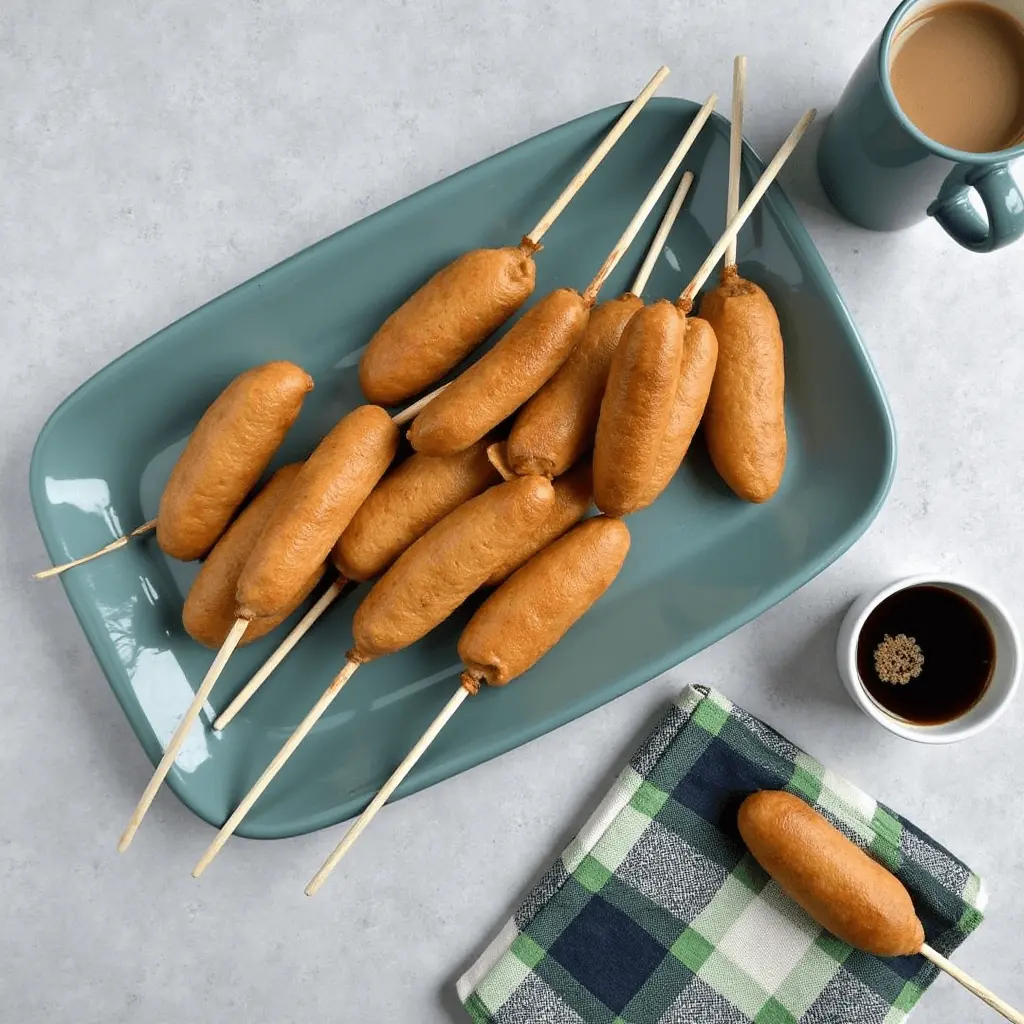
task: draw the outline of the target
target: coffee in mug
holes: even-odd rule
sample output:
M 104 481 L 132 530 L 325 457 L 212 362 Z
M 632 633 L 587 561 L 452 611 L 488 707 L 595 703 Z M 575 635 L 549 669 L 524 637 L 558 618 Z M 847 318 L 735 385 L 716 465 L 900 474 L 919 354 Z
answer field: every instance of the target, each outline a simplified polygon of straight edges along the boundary
M 953 149 L 982 154 L 1007 149 L 1024 140 L 1024 25 L 1010 13 L 981 0 L 954 0 L 923 9 L 901 25 L 894 37 L 890 59 L 890 79 L 895 97 L 904 114 L 925 136 Z

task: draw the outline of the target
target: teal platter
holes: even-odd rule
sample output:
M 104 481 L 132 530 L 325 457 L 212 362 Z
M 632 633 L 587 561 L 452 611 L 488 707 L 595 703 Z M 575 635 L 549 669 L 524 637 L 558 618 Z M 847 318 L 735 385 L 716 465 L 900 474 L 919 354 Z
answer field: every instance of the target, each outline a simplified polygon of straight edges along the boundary
M 673 483 L 655 505 L 629 520 L 633 550 L 611 590 L 534 669 L 503 690 L 486 690 L 465 703 L 397 792 L 406 796 L 547 733 L 647 681 L 734 630 L 799 588 L 843 553 L 866 529 L 884 501 L 895 467 L 895 438 L 890 412 L 873 367 L 838 291 L 784 192 L 775 184 L 740 235 L 739 271 L 765 287 L 778 309 L 786 344 L 789 462 L 779 495 L 763 507 L 742 503 L 717 479 L 699 439 Z M 58 406 L 37 438 L 30 471 L 31 498 L 47 551 L 55 563 L 86 554 L 156 514 L 160 491 L 188 434 L 210 401 L 240 370 L 269 359 L 290 358 L 312 373 L 317 385 L 274 465 L 305 456 L 339 417 L 362 401 L 356 376 L 360 351 L 381 321 L 434 271 L 468 248 L 513 244 L 530 229 L 624 107 L 597 111 L 517 145 L 330 236 L 170 325 L 100 371 Z M 278 839 L 341 822 L 363 808 L 458 685 L 457 638 L 479 597 L 415 646 L 361 668 L 243 823 L 239 835 Z M 148 757 L 155 763 L 213 658 L 188 638 L 181 625 L 182 602 L 198 567 L 165 558 L 151 536 L 61 576 L 62 585 L 111 686 Z M 366 587 L 349 589 L 223 733 L 212 732 L 212 720 L 282 639 L 288 626 L 235 654 L 167 779 L 174 793 L 205 822 L 220 826 L 342 664 L 351 640 L 350 619 Z M 645 194 L 699 105 L 682 99 L 654 99 L 544 239 L 534 299 L 559 286 L 585 287 Z M 697 179 L 647 289 L 646 298 L 678 295 L 723 229 L 729 122 L 715 115 L 685 160 Z M 602 293 L 609 298 L 628 287 L 668 200 L 667 195 Z M 745 189 L 764 166 L 748 147 L 744 154 Z

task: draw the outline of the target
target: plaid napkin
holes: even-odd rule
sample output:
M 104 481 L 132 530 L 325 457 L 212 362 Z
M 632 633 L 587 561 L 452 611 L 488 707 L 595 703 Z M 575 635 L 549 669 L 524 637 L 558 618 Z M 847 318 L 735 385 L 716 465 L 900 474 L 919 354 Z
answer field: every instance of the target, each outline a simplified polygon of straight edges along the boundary
M 787 789 L 811 803 L 850 838 L 895 872 L 910 890 L 930 944 L 948 956 L 980 922 L 986 897 L 979 877 L 913 825 L 833 773 L 720 694 L 706 687 L 689 687 L 632 759 L 600 807 L 473 967 L 458 982 L 459 997 L 477 1024 L 676 1024 L 897 1024 L 905 1019 L 938 971 L 920 956 L 885 959 L 854 950 L 822 930 L 780 890 L 745 850 L 735 825 L 738 804 L 747 793 L 760 789 Z

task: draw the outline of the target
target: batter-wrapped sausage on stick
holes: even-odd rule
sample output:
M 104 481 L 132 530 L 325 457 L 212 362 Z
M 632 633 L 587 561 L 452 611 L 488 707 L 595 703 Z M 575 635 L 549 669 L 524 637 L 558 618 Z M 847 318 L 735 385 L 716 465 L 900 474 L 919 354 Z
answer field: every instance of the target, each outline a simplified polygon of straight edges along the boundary
M 611 363 L 627 324 L 643 305 L 641 295 L 692 184 L 693 174 L 685 173 L 664 216 L 631 289 L 619 298 L 600 304 L 592 312 L 588 329 L 565 365 L 519 413 L 510 435 L 507 448 L 507 460 L 520 471 L 540 472 L 558 477 L 592 445 Z M 701 378 L 714 370 L 714 332 L 699 330 L 692 343 L 684 346 L 683 362 L 671 415 L 655 464 L 655 468 L 638 507 L 653 501 L 678 469 L 704 409 L 700 396 Z M 707 328 L 703 321 L 690 321 Z
M 674 404 L 683 356 L 686 334 L 685 319 L 671 302 L 661 300 L 639 310 L 629 322 L 613 358 L 601 406 L 594 447 L 594 485 L 596 506 L 608 515 L 623 516 L 638 509 L 653 474 Z
M 212 403 L 197 424 L 171 472 L 161 498 L 157 518 L 91 554 L 35 574 L 37 579 L 53 576 L 125 546 L 129 540 L 156 528 L 158 545 L 170 556 L 187 562 L 205 555 L 213 546 L 236 511 L 266 469 L 300 411 L 306 395 L 313 387 L 312 378 L 293 362 L 277 361 L 255 367 L 237 376 Z
M 601 303 L 592 310 L 586 329 L 564 365 L 526 404 L 518 415 L 509 437 L 508 456 L 510 464 L 517 473 L 540 473 L 553 478 L 559 476 L 591 447 L 610 362 L 626 324 L 643 303 L 637 295 L 628 292 L 618 297 Z
M 236 593 L 238 618 L 248 620 L 275 614 L 303 586 L 311 570 L 323 562 L 346 527 L 393 460 L 399 441 L 399 431 L 389 415 L 377 405 L 361 406 L 345 416 L 318 445 L 296 477 L 285 500 L 277 507 L 241 574 Z
M 540 247 L 525 237 L 519 245 L 493 249 L 478 249 L 467 252 L 436 273 L 383 323 L 371 339 L 359 363 L 360 386 L 367 398 L 383 405 L 395 405 L 431 385 L 466 357 L 524 304 L 534 290 L 536 270 L 533 255 Z
M 740 834 L 755 859 L 775 880 L 784 892 L 818 923 L 843 942 L 878 956 L 891 957 L 922 954 L 1009 1020 L 1024 1024 L 1024 1016 L 956 967 L 925 942 L 925 934 L 908 890 L 889 870 L 869 856 L 809 805 L 790 792 L 762 790 L 747 797 L 739 807 L 738 824 Z
M 225 728 L 339 595 L 347 581 L 367 581 L 384 572 L 404 550 L 449 513 L 499 480 L 498 473 L 488 460 L 485 440 L 454 456 L 436 458 L 415 453 L 382 479 L 356 513 L 334 547 L 330 558 L 340 575 L 296 625 L 278 648 L 238 693 L 214 722 L 215 731 Z
M 343 668 L 229 818 L 192 872 L 198 878 L 361 663 L 395 652 L 415 642 L 442 622 L 480 586 L 511 551 L 524 545 L 547 516 L 555 501 L 550 481 L 535 475 L 496 485 L 453 511 L 410 546 L 373 587 L 356 610 L 352 625 L 354 645 Z
M 785 466 L 787 447 L 784 407 L 784 350 L 778 315 L 763 289 L 738 274 L 735 237 L 725 254 L 725 264 L 719 284 L 703 295 L 699 313 L 712 325 L 719 343 L 719 357 L 704 418 L 704 430 L 711 459 L 722 478 L 739 497 L 752 502 L 766 502 L 779 490 Z M 730 142 L 730 168 L 727 222 L 735 216 L 739 203 L 739 185 L 742 148 L 742 116 L 746 58 L 737 57 L 734 72 L 733 121 Z
M 687 452 L 704 413 L 718 354 L 718 341 L 708 322 L 698 317 L 686 318 L 686 331 L 683 356 L 675 396 L 668 421 L 654 464 L 654 469 L 645 486 L 641 488 L 637 510 L 647 507 L 657 499 L 675 476 Z
M 535 665 L 552 648 L 610 586 L 624 563 L 631 541 L 624 523 L 598 515 L 584 522 L 534 556 L 480 607 L 463 631 L 457 648 L 466 668 L 461 677 L 464 688 L 473 694 L 481 683 L 502 687 Z
M 534 666 L 602 596 L 617 576 L 628 552 L 630 541 L 628 529 L 619 521 L 597 516 L 583 523 L 533 557 L 482 604 L 463 631 L 457 648 L 465 666 L 459 689 L 347 833 L 305 889 L 308 895 L 313 895 L 468 696 L 478 692 L 481 682 L 502 687 Z
M 637 511 L 647 500 L 677 394 L 688 338 L 697 343 L 701 338 L 693 331 L 713 330 L 687 318 L 696 295 L 729 244 L 745 222 L 816 115 L 813 110 L 805 114 L 779 150 L 674 307 L 663 300 L 637 312 L 629 322 L 612 360 L 598 423 L 594 457 L 594 489 L 596 506 L 608 515 L 622 516 Z M 688 403 L 702 406 L 707 396 L 694 392 L 688 396 Z M 708 381 L 706 375 L 694 374 L 690 379 L 694 386 Z
M 415 451 L 436 456 L 455 454 L 481 439 L 525 402 L 565 361 L 587 324 L 589 307 L 581 294 L 570 288 L 560 288 L 548 295 L 533 307 L 486 353 L 465 371 L 413 421 L 407 436 Z
M 785 468 L 787 449 L 784 404 L 784 363 L 783 342 L 777 314 L 767 294 L 756 284 L 739 276 L 735 266 L 727 267 L 718 286 L 702 298 L 700 313 L 714 328 L 719 344 L 719 360 L 710 391 L 704 426 L 710 457 L 721 477 L 741 499 L 758 503 L 767 501 L 778 491 Z
M 508 461 L 517 473 L 538 473 L 557 478 L 592 447 L 600 409 L 612 359 L 628 322 L 644 304 L 640 297 L 693 180 L 693 173 L 685 172 L 630 290 L 618 297 L 599 304 L 592 310 L 586 330 L 562 367 L 527 403 L 518 414 L 508 440 Z M 682 155 L 686 153 L 713 109 L 713 96 L 695 118 L 679 146 Z M 674 171 L 678 164 L 674 155 L 666 170 Z M 660 195 L 662 184 L 660 178 L 653 191 Z
M 666 165 L 587 289 L 581 294 L 570 288 L 556 289 L 526 313 L 481 359 L 471 366 L 417 416 L 407 436 L 417 451 L 435 455 L 453 454 L 480 439 L 536 394 L 564 365 L 585 334 L 591 310 L 605 281 L 625 254 L 713 110 L 716 99 L 713 95 L 698 113 Z M 549 469 L 540 458 L 536 468 Z
M 268 520 L 239 574 L 235 597 L 235 620 L 171 738 L 119 842 L 118 849 L 121 853 L 130 845 L 163 780 L 171 769 L 187 734 L 234 651 L 254 620 L 277 616 L 284 608 L 294 607 L 307 595 L 310 578 L 319 571 L 328 552 L 394 457 L 399 438 L 398 429 L 445 389 L 441 387 L 392 417 L 377 406 L 362 406 L 344 417 L 323 440 L 297 474 Z M 322 597 L 315 607 L 324 609 L 340 591 L 340 587 Z
M 415 453 L 390 473 L 370 495 L 339 539 L 332 553 L 332 560 L 339 571 L 351 580 L 367 581 L 385 572 L 410 545 L 458 507 L 499 481 L 499 475 L 487 457 L 487 438 L 452 456 L 433 457 Z
M 296 463 L 280 468 L 227 529 L 204 562 L 190 588 L 183 607 L 182 619 L 185 629 L 192 638 L 205 646 L 216 649 L 222 645 L 236 619 L 235 594 L 239 575 L 272 514 L 299 472 L 302 464 Z M 271 631 L 293 612 L 312 591 L 323 576 L 325 565 L 321 562 L 294 600 L 286 605 L 274 616 L 252 620 L 238 646 L 253 642 Z
M 121 853 L 129 846 L 143 818 L 172 765 L 189 730 L 231 656 L 252 621 L 277 615 L 286 607 L 293 607 L 366 496 L 384 473 L 396 453 L 399 437 L 398 427 L 386 411 L 376 406 L 361 406 L 347 415 L 328 433 L 301 468 L 273 511 L 239 575 L 235 597 L 235 620 L 168 745 L 117 846 Z
M 670 71 L 662 67 L 618 120 L 559 197 L 518 246 L 470 251 L 439 271 L 388 318 L 371 339 L 360 361 L 359 374 L 361 387 L 368 400 L 389 406 L 405 400 L 441 378 L 517 311 L 533 292 L 535 281 L 534 253 L 540 248 L 540 240 L 640 112 Z
M 591 504 L 592 496 L 592 471 L 589 463 L 585 460 L 552 481 L 556 500 L 552 510 L 527 544 L 513 552 L 491 575 L 485 582 L 485 586 L 497 587 L 538 552 L 563 535 L 583 519 Z M 506 479 L 513 479 L 514 475 L 508 467 L 502 450 L 503 446 L 499 444 L 488 447 L 488 456 Z

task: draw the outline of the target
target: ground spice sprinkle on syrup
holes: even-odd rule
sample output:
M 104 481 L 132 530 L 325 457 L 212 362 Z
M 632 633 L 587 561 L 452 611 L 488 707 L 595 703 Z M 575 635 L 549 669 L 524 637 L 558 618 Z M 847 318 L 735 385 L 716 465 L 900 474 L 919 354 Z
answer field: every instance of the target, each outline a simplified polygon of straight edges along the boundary
M 898 719 L 920 725 L 939 725 L 964 715 L 976 704 L 990 683 L 995 665 L 995 638 L 984 614 L 972 601 L 951 588 L 923 582 L 897 590 L 879 603 L 865 619 L 857 644 L 857 672 L 868 694 L 881 708 Z
M 883 639 L 874 652 L 874 666 L 879 678 L 884 682 L 899 685 L 905 685 L 921 675 L 924 664 L 924 655 L 916 640 L 900 632 L 895 637 L 885 634 Z

